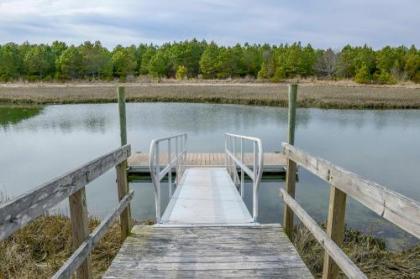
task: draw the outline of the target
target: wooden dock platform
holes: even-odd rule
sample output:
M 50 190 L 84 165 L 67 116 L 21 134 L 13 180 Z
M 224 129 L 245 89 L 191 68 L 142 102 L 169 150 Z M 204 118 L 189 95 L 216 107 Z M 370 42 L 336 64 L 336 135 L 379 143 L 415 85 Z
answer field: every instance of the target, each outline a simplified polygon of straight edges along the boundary
M 186 158 L 185 165 L 190 167 L 197 166 L 225 167 L 225 153 L 210 152 L 202 153 L 188 152 Z M 263 154 L 264 166 L 263 170 L 265 174 L 272 174 L 283 175 L 285 174 L 286 158 L 282 153 L 271 152 L 267 152 Z M 128 160 L 128 167 L 129 165 L 128 174 L 149 174 L 149 153 L 139 153 L 139 152 L 131 155 Z M 250 167 L 252 166 L 253 158 L 253 154 L 249 153 L 244 153 L 244 162 Z M 167 164 L 168 160 L 167 155 L 162 153 L 159 159 L 162 166 Z
M 313 278 L 311 274 L 299 256 L 296 250 L 283 231 L 281 225 L 256 225 L 252 226 L 218 226 L 196 227 L 135 226 L 106 273 L 103 279 L 154 278 L 273 278 Z
M 237 278 L 241 277 L 252 278 L 313 278 L 280 225 L 262 225 L 256 222 L 255 212 L 251 215 L 226 167 L 205 166 L 199 165 L 187 167 L 161 218 L 157 218 L 158 222 L 155 226 L 135 226 L 103 278 L 206 278 L 210 277 L 223 278 Z M 204 159 L 204 163 L 221 162 L 223 157 L 219 155 L 212 160 Z M 167 167 L 157 175 L 161 179 L 169 170 Z M 199 162 L 203 157 L 197 156 Z M 194 159 L 194 154 L 189 155 Z

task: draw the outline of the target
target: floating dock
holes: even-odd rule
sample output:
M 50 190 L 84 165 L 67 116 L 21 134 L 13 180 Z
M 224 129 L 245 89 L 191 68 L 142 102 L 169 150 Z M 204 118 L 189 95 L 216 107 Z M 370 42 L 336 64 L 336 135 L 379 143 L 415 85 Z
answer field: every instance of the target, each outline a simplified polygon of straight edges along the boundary
M 210 152 L 205 153 L 189 152 L 186 154 L 185 165 L 188 167 L 225 167 L 226 153 Z M 266 152 L 263 156 L 264 164 L 263 169 L 264 175 L 277 175 L 284 176 L 286 172 L 286 158 L 281 152 Z M 137 175 L 148 176 L 150 175 L 149 162 L 149 154 L 138 152 L 131 155 L 128 160 L 128 175 Z M 244 153 L 244 161 L 247 166 L 251 168 L 253 161 L 253 154 L 249 153 Z M 168 163 L 168 156 L 165 154 L 160 154 L 159 162 L 162 167 Z

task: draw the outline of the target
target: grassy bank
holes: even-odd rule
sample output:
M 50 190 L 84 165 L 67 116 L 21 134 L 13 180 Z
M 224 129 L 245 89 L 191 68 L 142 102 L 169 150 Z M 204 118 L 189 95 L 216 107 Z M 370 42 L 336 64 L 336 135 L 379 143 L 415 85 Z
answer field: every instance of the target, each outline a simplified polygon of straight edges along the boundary
M 48 278 L 53 275 L 70 255 L 72 250 L 71 227 L 70 221 L 67 217 L 59 216 L 44 216 L 36 220 L 11 236 L 8 240 L 0 242 L 0 278 Z M 420 245 L 405 251 L 397 252 L 387 251 L 383 241 L 352 230 L 347 230 L 345 239 L 344 252 L 371 278 L 420 278 Z M 92 254 L 92 264 L 94 277 L 99 278 L 107 268 L 118 251 L 120 245 L 120 230 L 118 224 L 114 224 L 94 250 Z M 309 268 L 316 277 L 320 277 L 322 266 L 323 250 L 306 229 L 298 227 L 296 231 L 295 245 Z M 91 230 L 99 224 L 99 220 L 90 218 L 90 225 Z
M 127 83 L 126 87 L 127 101 L 132 102 L 186 102 L 235 104 L 281 106 L 287 106 L 287 84 L 246 83 L 161 83 Z M 299 107 L 333 108 L 346 109 L 420 109 L 420 88 L 416 87 L 392 86 L 358 86 L 327 83 L 302 83 L 299 89 L 298 103 Z M 80 103 L 103 103 L 116 101 L 115 87 L 118 85 L 113 83 L 95 84 L 76 84 L 20 85 L 0 85 L 0 103 L 13 104 L 57 104 Z
M 50 278 L 72 254 L 72 248 L 71 225 L 69 218 L 62 216 L 45 216 L 37 219 L 14 234 L 5 241 L 0 242 L 0 278 Z M 114 224 L 93 251 L 91 259 L 94 277 L 99 279 L 118 251 L 120 246 L 120 228 L 118 224 Z M 90 218 L 89 226 L 91 231 L 101 222 L 98 219 Z
M 381 239 L 373 237 L 351 229 L 346 229 L 344 241 L 343 250 L 356 265 L 366 274 L 368 278 L 379 278 L 383 279 L 400 278 L 420 278 L 420 245 L 401 251 L 390 251 L 386 249 L 385 242 Z M 316 278 L 321 278 L 323 265 L 323 259 L 324 251 L 320 244 L 316 241 L 310 232 L 304 226 L 296 226 L 295 231 L 294 245 L 306 264 Z M 346 278 L 341 272 L 340 278 Z

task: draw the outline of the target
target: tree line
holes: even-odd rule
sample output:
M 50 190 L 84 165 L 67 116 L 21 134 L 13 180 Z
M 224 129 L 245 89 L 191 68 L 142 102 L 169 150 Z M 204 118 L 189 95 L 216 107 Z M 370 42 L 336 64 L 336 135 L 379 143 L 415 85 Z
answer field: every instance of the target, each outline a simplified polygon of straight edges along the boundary
M 168 43 L 159 46 L 151 44 L 132 45 L 127 47 L 118 45 L 110 51 L 98 41 L 93 43 L 88 41 L 78 46 L 68 45 L 64 42 L 56 41 L 51 44 L 31 44 L 27 42 L 22 44 L 8 43 L 0 45 L 0 81 L 27 80 L 31 81 L 44 80 L 111 80 L 117 78 L 122 80 L 141 75 L 148 75 L 155 78 L 171 78 L 184 79 L 189 78 L 220 79 L 246 77 L 277 82 L 290 78 L 298 78 L 315 77 L 321 79 L 352 79 L 360 83 L 373 83 L 388 84 L 409 80 L 420 83 L 420 50 L 414 46 L 384 47 L 376 51 L 367 45 L 355 47 L 348 45 L 337 51 L 330 49 L 315 49 L 309 44 L 304 46 L 300 43 L 274 45 L 264 44 L 239 44 L 228 47 L 194 39 L 187 41 Z

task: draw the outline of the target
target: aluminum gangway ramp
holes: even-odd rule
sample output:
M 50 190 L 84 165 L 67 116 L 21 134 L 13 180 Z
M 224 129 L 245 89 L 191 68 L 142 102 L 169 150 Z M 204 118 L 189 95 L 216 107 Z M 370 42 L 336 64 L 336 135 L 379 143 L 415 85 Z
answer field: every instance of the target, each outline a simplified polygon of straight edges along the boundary
M 222 225 L 231 224 L 249 224 L 253 223 L 253 219 L 248 210 L 230 176 L 225 168 L 190 168 L 185 170 L 180 186 L 178 187 L 170 201 L 161 220 L 162 224 L 168 225 L 175 224 L 181 225 L 190 224 L 218 224 Z
M 135 225 L 103 278 L 269 278 L 313 278 L 292 244 L 279 224 L 261 224 L 257 223 L 258 211 L 258 191 L 263 165 L 261 143 L 259 139 L 229 134 L 225 137 L 226 167 L 194 167 L 182 166 L 186 151 L 186 133 L 171 137 L 152 140 L 150 155 L 150 169 L 154 187 L 156 211 L 156 224 L 152 226 Z M 245 139 L 251 141 L 255 159 L 252 169 L 243 164 L 243 156 L 238 155 L 235 149 L 239 144 L 233 141 L 240 141 L 240 149 L 242 154 Z M 243 200 L 244 193 L 245 173 L 252 183 L 253 206 L 250 213 Z M 161 181 L 168 176 L 170 200 L 161 217 L 161 207 Z M 162 149 L 162 142 L 167 143 L 168 165 L 163 167 L 159 163 L 159 153 Z M 172 169 L 176 171 L 175 183 L 172 183 Z M 238 175 L 237 171 L 238 165 L 241 170 Z M 173 184 L 177 186 L 173 192 Z

